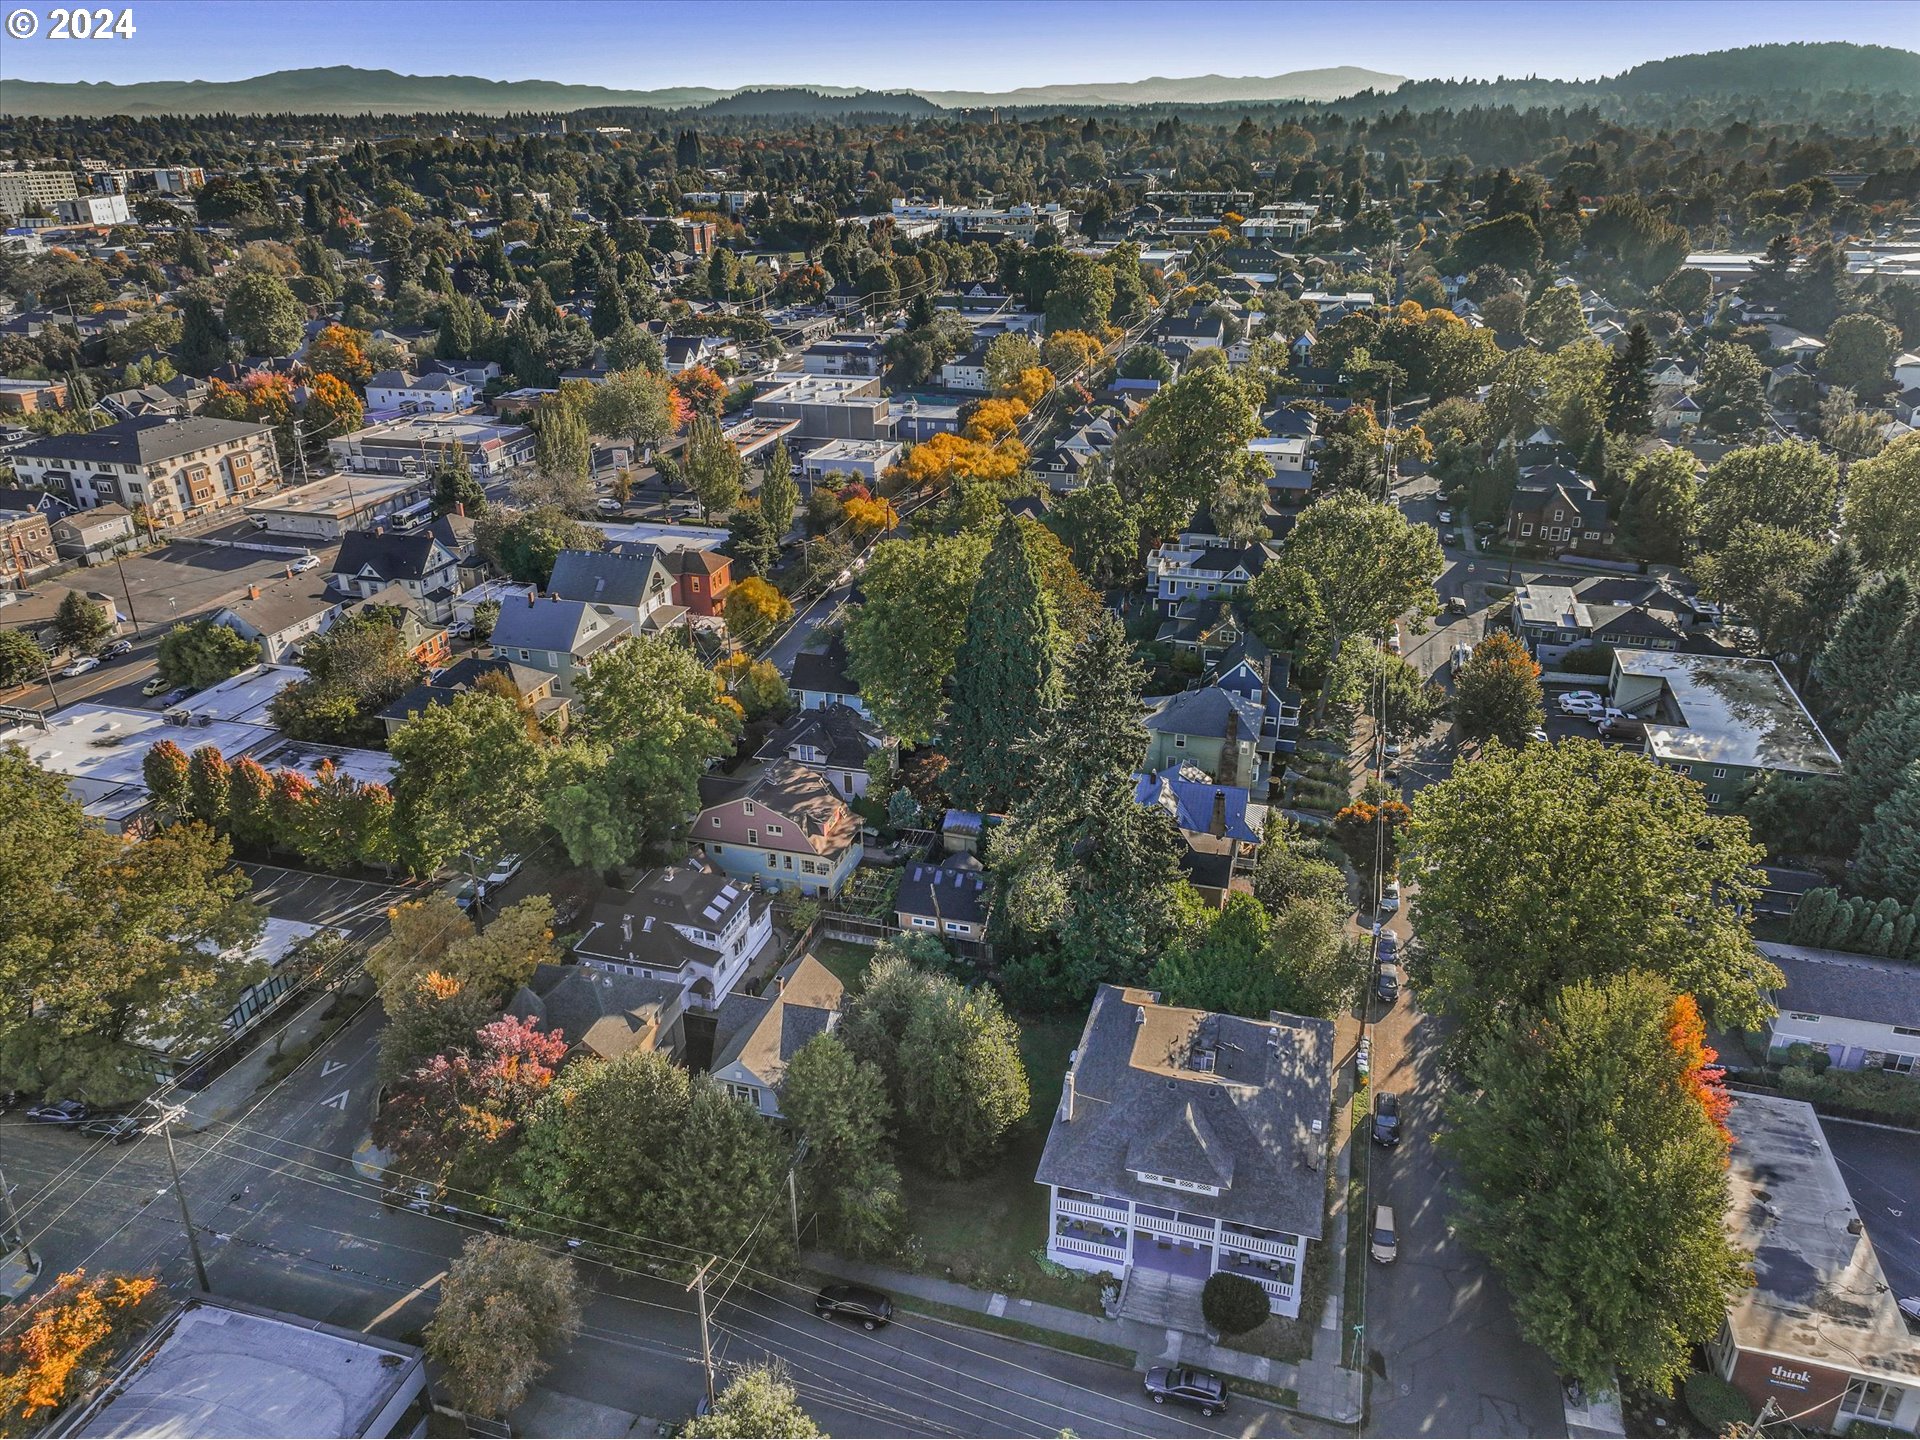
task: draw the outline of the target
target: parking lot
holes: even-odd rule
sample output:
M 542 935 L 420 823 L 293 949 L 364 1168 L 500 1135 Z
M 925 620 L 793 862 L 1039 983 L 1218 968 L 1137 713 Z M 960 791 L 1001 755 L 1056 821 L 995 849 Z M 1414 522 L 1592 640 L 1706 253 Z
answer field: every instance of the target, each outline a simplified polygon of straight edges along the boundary
M 1896 1297 L 1920 1296 L 1920 1149 L 1911 1133 L 1868 1124 L 1828 1118 L 1820 1123 Z
M 238 867 L 249 876 L 254 885 L 250 898 L 280 918 L 340 928 L 357 939 L 366 940 L 383 924 L 386 909 L 403 901 L 423 897 L 431 887 L 423 882 L 375 883 L 256 863 L 242 863 Z

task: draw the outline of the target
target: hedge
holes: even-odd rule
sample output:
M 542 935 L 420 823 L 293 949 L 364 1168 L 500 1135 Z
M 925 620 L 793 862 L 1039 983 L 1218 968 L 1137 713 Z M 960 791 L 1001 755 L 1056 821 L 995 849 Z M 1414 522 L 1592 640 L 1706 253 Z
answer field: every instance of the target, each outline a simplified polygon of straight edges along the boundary
M 1684 1402 L 1691 1416 L 1711 1435 L 1724 1435 L 1732 1425 L 1750 1425 L 1755 1417 L 1754 1410 L 1744 1395 L 1730 1383 L 1711 1373 L 1698 1372 L 1688 1376 L 1683 1389 Z

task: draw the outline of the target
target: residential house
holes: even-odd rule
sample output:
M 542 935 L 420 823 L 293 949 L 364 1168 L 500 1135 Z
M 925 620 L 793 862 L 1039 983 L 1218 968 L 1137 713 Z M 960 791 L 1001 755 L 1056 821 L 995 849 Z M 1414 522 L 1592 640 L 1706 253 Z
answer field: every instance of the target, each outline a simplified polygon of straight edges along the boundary
M 696 617 L 717 618 L 722 615 L 725 600 L 733 585 L 730 557 L 716 550 L 687 546 L 661 549 L 660 559 L 673 577 L 673 602 Z
M 1163 623 L 1156 634 L 1156 643 L 1171 645 L 1176 654 L 1190 656 L 1204 669 L 1243 641 L 1259 642 L 1231 600 L 1203 597 L 1191 597 L 1177 604 L 1170 619 Z
M 860 821 L 819 772 L 789 760 L 779 760 L 751 780 L 732 780 L 709 776 L 701 781 L 702 808 L 696 821 L 695 837 L 711 862 L 734 877 L 776 889 L 796 889 L 803 895 L 837 895 L 863 854 Z
M 432 528 L 409 531 L 385 529 L 349 531 L 343 538 L 329 581 L 345 595 L 367 598 L 390 585 L 399 585 L 421 607 L 423 615 L 436 620 L 450 620 L 453 601 L 459 590 L 459 557 Z
M 1048 1193 L 1047 1259 L 1072 1269 L 1113 1275 L 1124 1282 L 1123 1295 L 1166 1309 L 1164 1297 L 1178 1293 L 1197 1316 L 1197 1291 L 1217 1271 L 1239 1274 L 1261 1285 L 1274 1315 L 1298 1315 L 1309 1243 L 1322 1239 L 1335 1060 L 1333 1026 L 1326 1020 L 1275 1013 L 1263 1021 L 1164 1005 L 1152 990 L 1104 984 L 1098 990 L 1068 1071 L 1035 1179 Z
M 1162 612 L 1171 616 L 1185 599 L 1235 595 L 1246 588 L 1264 568 L 1271 555 L 1260 542 L 1234 543 L 1212 533 L 1210 520 L 1203 514 L 1174 540 L 1164 541 L 1147 556 L 1148 586 Z
M 1290 682 L 1291 656 L 1284 652 L 1272 653 L 1257 637 L 1250 634 L 1210 666 L 1204 678 L 1209 683 L 1260 709 L 1262 743 L 1277 753 L 1288 754 L 1295 751 L 1304 697 Z
M 831 705 L 842 705 L 866 717 L 870 713 L 849 670 L 849 659 L 844 642 L 837 634 L 823 651 L 805 650 L 796 655 L 789 678 L 789 686 L 801 710 L 812 710 Z
M 1895 389 L 1899 391 L 1920 388 L 1920 353 L 1912 352 L 1904 352 L 1893 359 L 1891 370 Z
M 716 1021 L 710 1076 L 735 1098 L 746 1101 L 765 1117 L 780 1118 L 779 1094 L 789 1065 L 807 1042 L 834 1029 L 846 1004 L 846 988 L 836 975 L 811 954 L 802 954 L 778 971 L 762 995 L 730 994 L 720 1006 Z
M 346 615 L 371 615 L 393 625 L 400 635 L 411 659 L 430 670 L 446 665 L 452 658 L 449 630 L 446 622 L 426 619 L 417 601 L 402 587 L 391 584 L 367 597 L 347 603 Z
M 1777 1009 L 1770 1022 L 1769 1057 L 1781 1061 L 1796 1044 L 1823 1050 L 1834 1070 L 1878 1069 L 1912 1076 L 1920 1084 L 1920 967 L 1841 951 L 1763 942 L 1759 948 L 1784 974 L 1785 984 L 1771 996 Z
M 16 476 L 24 484 L 61 490 L 86 509 L 114 502 L 131 510 L 143 506 L 156 524 L 169 525 L 189 516 L 240 504 L 281 478 L 271 427 L 202 417 L 149 416 L 110 424 L 90 432 L 44 437 L 12 453 Z
M 98 563 L 135 548 L 137 537 L 133 517 L 126 508 L 116 504 L 107 504 L 91 510 L 79 511 L 54 519 L 50 527 L 53 545 L 62 557 L 81 560 L 87 564 Z
M 801 356 L 802 369 L 808 374 L 878 376 L 884 372 L 886 365 L 885 338 L 877 332 L 838 332 L 808 347 Z
M 673 602 L 676 579 L 659 548 L 645 543 L 624 543 L 604 551 L 563 551 L 556 559 L 548 589 L 561 599 L 585 602 L 609 609 L 637 635 L 667 630 L 684 616 L 686 610 Z
M 1508 619 L 1512 630 L 1543 668 L 1554 669 L 1570 654 L 1603 646 L 1678 651 L 1688 639 L 1689 617 L 1678 597 L 1657 582 L 1631 577 L 1608 576 L 1567 584 L 1544 580 L 1516 586 Z
M 445 374 L 461 380 L 477 393 L 492 381 L 500 378 L 503 372 L 498 362 L 456 357 L 437 357 L 421 363 L 419 369 L 420 374 Z
M 565 729 L 569 702 L 555 693 L 556 675 L 505 660 L 469 655 L 434 673 L 386 707 L 379 715 L 390 739 L 402 725 L 430 707 L 451 702 L 457 695 L 477 689 L 481 676 L 492 675 L 507 681 L 523 709 L 530 709 L 543 728 L 555 733 Z
M 659 1052 L 677 1058 L 684 1046 L 685 991 L 675 980 L 625 974 L 585 965 L 542 963 L 505 1008 L 510 1017 L 536 1022 L 542 1029 L 561 1034 L 569 1044 L 568 1058 L 615 1059 L 632 1051 Z
M 934 936 L 963 954 L 980 954 L 985 943 L 993 893 L 991 880 L 974 854 L 952 854 L 938 864 L 912 862 L 904 869 L 894 901 L 894 922 L 905 932 Z
M 538 600 L 530 596 L 528 605 L 503 605 L 490 641 L 492 657 L 529 666 L 555 676 L 555 692 L 570 700 L 576 697 L 578 679 L 597 657 L 632 637 L 632 629 L 608 607 L 554 597 Z
M 662 341 L 665 366 L 667 373 L 676 375 L 696 366 L 711 368 L 723 359 L 738 355 L 738 348 L 734 343 L 722 337 L 710 335 L 668 335 Z
M 1312 456 L 1314 441 L 1310 435 L 1257 437 L 1247 442 L 1248 453 L 1267 465 L 1269 473 L 1264 479 L 1271 499 L 1274 504 L 1297 505 L 1303 503 L 1312 486 L 1316 466 Z
M 263 660 L 276 665 L 289 662 L 306 641 L 330 628 L 345 610 L 346 603 L 317 571 L 263 584 L 250 584 L 245 594 L 217 612 L 214 621 L 261 645 Z
M 1644 750 L 1653 760 L 1701 783 L 1710 806 L 1735 808 L 1746 785 L 1765 772 L 1837 778 L 1842 763 L 1809 711 L 1772 660 L 1741 656 L 1673 653 L 1657 650 L 1616 648 L 1608 684 L 1609 704 L 1646 723 Z
M 133 419 L 145 416 L 185 416 L 198 413 L 210 392 L 209 382 L 196 377 L 177 376 L 171 380 L 133 387 L 109 393 L 101 398 L 100 407 L 116 419 Z
M 708 1014 L 716 1010 L 774 941 L 770 901 L 696 860 L 641 873 L 630 891 L 608 891 L 592 909 L 572 952 L 580 966 L 613 974 L 668 981 L 679 987 L 691 1009 Z
M 1606 504 L 1589 481 L 1562 465 L 1550 464 L 1523 471 L 1510 503 L 1507 524 L 1507 539 L 1515 543 L 1590 552 L 1609 549 L 1615 541 L 1615 529 Z
M 1217 906 L 1223 906 L 1236 878 L 1250 878 L 1255 857 L 1263 836 L 1268 807 L 1243 786 L 1220 784 L 1190 762 L 1182 761 L 1160 771 L 1136 775 L 1135 803 L 1164 810 L 1180 829 L 1188 847 L 1181 864 L 1195 887 Z
M 1151 738 L 1145 768 L 1155 773 L 1188 762 L 1217 783 L 1242 786 L 1255 792 L 1263 790 L 1269 778 L 1269 758 L 1278 748 L 1277 738 L 1266 735 L 1266 705 L 1247 696 L 1215 684 L 1167 696 L 1153 703 L 1145 722 Z
M 986 394 L 991 388 L 986 367 L 987 343 L 975 343 L 966 353 L 955 356 L 943 363 L 940 374 L 940 384 L 944 389 L 971 394 Z
M 851 800 L 866 796 L 869 784 L 868 763 L 873 755 L 894 745 L 869 718 L 843 704 L 834 703 L 819 707 L 798 710 L 770 734 L 754 758 L 764 761 L 784 759 L 818 771 L 837 794 Z
M 38 510 L 0 510 L 0 583 L 10 582 L 24 587 L 32 577 L 54 566 L 59 558 L 50 524 L 46 515 Z
M 1741 1391 L 1755 1411 L 1771 1408 L 1807 1434 L 1912 1433 L 1920 1429 L 1920 1343 L 1903 1319 L 1871 1238 L 1886 1213 L 1885 1199 L 1877 1194 L 1865 1216 L 1857 1205 L 1812 1105 L 1782 1097 L 1743 1092 L 1735 1095 L 1726 1124 L 1733 1137 L 1728 1163 L 1730 1241 L 1750 1259 L 1751 1283 L 1734 1290 L 1722 1328 L 1705 1348 L 1709 1368 Z M 1889 1232 L 1908 1244 L 1910 1233 L 1894 1215 Z
M 407 413 L 462 411 L 474 405 L 475 390 L 472 384 L 463 378 L 445 373 L 416 375 L 397 368 L 379 372 L 370 377 L 366 386 L 366 406 L 373 410 L 395 410 Z

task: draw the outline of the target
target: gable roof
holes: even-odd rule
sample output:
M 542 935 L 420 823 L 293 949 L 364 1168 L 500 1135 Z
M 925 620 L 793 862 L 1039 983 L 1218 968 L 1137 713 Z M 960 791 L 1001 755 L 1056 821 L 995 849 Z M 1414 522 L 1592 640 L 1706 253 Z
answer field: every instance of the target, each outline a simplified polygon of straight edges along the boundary
M 142 466 L 176 458 L 199 450 L 268 433 L 268 426 L 209 418 L 150 415 L 118 422 L 86 433 L 43 437 L 15 453 L 28 457 L 70 461 L 85 464 L 133 464 Z
M 1264 816 L 1265 805 L 1256 805 L 1248 788 L 1217 783 L 1197 767 L 1185 762 L 1158 771 L 1136 775 L 1135 803 L 1164 808 L 1183 832 L 1212 835 L 1258 845 L 1263 836 L 1251 817 L 1256 810 Z
M 1146 718 L 1146 727 L 1150 732 L 1193 735 L 1224 739 L 1227 733 L 1229 714 L 1236 715 L 1239 736 L 1252 740 L 1261 734 L 1262 709 L 1250 700 L 1216 685 L 1177 693 L 1164 698 Z
M 653 546 L 630 546 L 600 552 L 571 550 L 562 551 L 556 559 L 548 588 L 550 593 L 564 599 L 637 608 L 646 604 L 650 593 L 671 593 L 672 574 L 660 562 L 659 552 Z
M 613 639 L 626 635 L 629 627 L 606 607 L 555 597 L 543 600 L 531 599 L 529 605 L 503 604 L 490 640 L 496 654 L 507 648 L 550 651 L 576 654 L 599 649 Z
M 917 862 L 908 866 L 900 881 L 894 904 L 895 913 L 924 916 L 978 925 L 986 923 L 990 906 L 989 877 L 970 856 L 949 860 L 937 865 Z
M 792 758 L 792 750 L 811 747 L 821 753 L 826 765 L 846 769 L 860 769 L 885 739 L 878 727 L 855 710 L 839 702 L 833 702 L 823 707 L 796 712 L 771 733 L 756 755 L 757 759 Z
M 671 1028 L 682 1003 L 683 989 L 675 982 L 608 972 L 576 965 L 541 963 L 528 983 L 520 988 L 506 1009 L 509 1016 L 537 1021 L 546 1029 L 560 1033 L 574 1047 L 603 1059 L 611 1059 L 637 1048 L 651 1048 L 654 1037 Z
M 450 561 L 452 556 L 439 553 L 444 549 L 431 530 L 400 532 L 389 530 L 351 530 L 344 537 L 331 573 L 343 575 L 358 575 L 365 569 L 388 581 L 423 580 Z
M 1802 1011 L 1830 1017 L 1920 1029 L 1920 968 L 1841 951 L 1763 942 L 1757 946 L 1786 976 L 1785 988 L 1775 993 L 1775 1002 L 1782 1011 Z
M 846 1002 L 845 984 L 809 952 L 796 958 L 777 973 L 767 991 L 757 998 L 734 994 L 722 1002 L 716 1028 L 717 1046 L 711 1066 L 714 1073 L 736 1064 L 769 1085 L 778 1088 L 791 1061 L 808 1042 L 829 1030 Z
M 851 811 L 820 772 L 783 758 L 770 764 L 761 774 L 744 780 L 707 776 L 699 781 L 703 812 L 741 801 L 750 801 L 797 825 L 808 848 L 820 854 L 841 849 L 858 836 L 859 824 Z M 794 849 L 763 835 L 760 846 L 769 849 Z
M 1162 1005 L 1153 991 L 1102 984 L 1095 998 L 1036 1176 L 1037 1182 L 1155 1205 L 1317 1239 L 1322 1234 L 1328 1130 L 1333 1084 L 1333 1026 L 1324 1020 L 1278 1014 L 1262 1021 Z M 1216 1195 L 1139 1180 L 1141 1172 L 1218 1188 Z
M 832 695 L 859 695 L 858 687 L 849 675 L 847 651 L 843 640 L 837 636 L 824 651 L 803 651 L 795 657 L 789 681 L 791 688 L 801 691 Z

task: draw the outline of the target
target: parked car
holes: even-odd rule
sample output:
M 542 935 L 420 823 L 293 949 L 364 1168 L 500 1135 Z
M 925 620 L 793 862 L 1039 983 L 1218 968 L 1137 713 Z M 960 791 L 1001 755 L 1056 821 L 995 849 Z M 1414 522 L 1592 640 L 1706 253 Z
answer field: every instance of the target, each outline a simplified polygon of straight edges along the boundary
M 1389 1206 L 1381 1205 L 1375 1208 L 1373 1222 L 1369 1238 L 1369 1252 L 1372 1259 L 1382 1263 L 1392 1263 L 1397 1257 L 1397 1234 L 1393 1209 Z
M 1532 741 L 1539 743 L 1546 743 L 1550 741 L 1550 736 L 1544 728 L 1535 728 L 1529 732 L 1528 738 Z
M 1397 630 L 1387 636 L 1385 644 L 1388 652 L 1398 656 L 1403 653 L 1403 643 Z
M 1227 1409 L 1230 1394 L 1221 1378 L 1212 1372 L 1188 1367 L 1153 1367 L 1145 1375 L 1144 1388 L 1155 1404 L 1164 1405 L 1170 1400 L 1197 1408 L 1203 1416 L 1210 1417 Z
M 617 498 L 610 496 L 604 496 L 595 501 L 595 508 L 602 515 L 613 515 L 621 513 L 625 507 Z
M 56 1125 L 62 1128 L 72 1129 L 88 1119 L 90 1112 L 88 1105 L 75 1100 L 59 1100 L 40 1104 L 29 1108 L 26 1113 L 28 1120 L 37 1123 Z
M 1373 933 L 1375 937 L 1377 954 L 1383 959 L 1392 959 L 1397 956 L 1399 948 L 1399 937 L 1382 922 L 1375 924 Z
M 297 574 L 307 573 L 319 567 L 322 562 L 319 557 L 310 554 L 301 557 L 292 563 L 291 569 L 292 573 Z
M 1379 999 L 1390 1006 L 1397 1000 L 1400 986 L 1400 979 L 1397 966 L 1392 959 L 1383 959 L 1377 964 L 1375 992 Z
M 508 882 L 517 874 L 524 864 L 524 857 L 518 854 L 509 854 L 502 857 L 484 879 L 485 890 L 490 891 Z
M 177 687 L 162 694 L 156 703 L 158 708 L 163 711 L 177 705 L 195 693 L 193 687 Z
M 1454 529 L 1446 529 L 1440 532 L 1440 539 L 1443 546 L 1452 547 L 1458 547 L 1462 544 L 1460 532 Z
M 473 907 L 478 897 L 478 882 L 471 877 L 460 877 L 448 882 L 443 891 L 462 911 L 468 911 Z
M 1468 602 L 1464 596 L 1452 596 L 1448 602 L 1448 610 L 1451 615 L 1462 616 L 1469 614 Z
M 1436 519 L 1441 526 L 1451 525 L 1453 521 L 1453 515 L 1451 509 L 1441 509 L 1438 513 Z
M 101 659 L 112 659 L 131 653 L 134 647 L 130 640 L 122 639 L 111 642 L 101 653 Z
M 1375 1144 L 1390 1148 L 1399 1144 L 1401 1129 L 1400 1105 L 1397 1095 L 1390 1092 L 1380 1092 L 1375 1095 L 1371 1132 L 1371 1139 Z
M 99 656 L 83 655 L 78 657 L 62 669 L 61 674 L 70 678 L 79 676 L 99 667 L 101 663 Z
M 1581 698 L 1577 694 L 1560 696 L 1556 704 L 1563 714 L 1583 717 L 1596 715 L 1604 708 L 1604 702 L 1597 698 Z
M 156 675 L 141 686 L 141 695 L 150 697 L 156 695 L 169 688 L 167 680 L 162 676 Z
M 1636 717 L 1615 714 L 1612 718 L 1601 720 L 1599 731 L 1601 736 L 1608 739 L 1629 740 L 1636 740 L 1644 738 L 1646 733 L 1646 723 Z
M 823 1318 L 844 1318 L 857 1322 L 864 1330 L 874 1331 L 888 1323 L 895 1309 L 890 1297 L 875 1289 L 851 1284 L 831 1284 L 821 1290 L 814 1301 L 815 1314 Z
M 90 1138 L 103 1140 L 116 1145 L 131 1143 L 146 1133 L 144 1124 L 132 1115 L 108 1115 L 89 1119 L 79 1126 L 80 1133 Z
M 1586 713 L 1585 718 L 1597 727 L 1627 718 L 1624 712 L 1608 705 Z
M 1380 911 L 1391 914 L 1399 909 L 1401 904 L 1401 890 L 1397 880 L 1391 880 L 1386 882 L 1382 890 L 1378 907 Z

